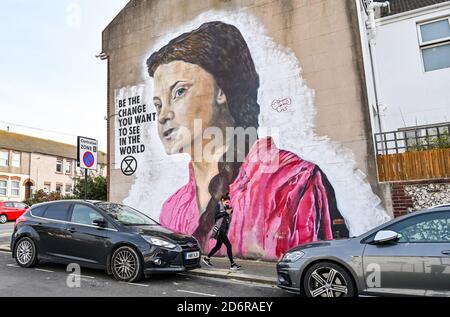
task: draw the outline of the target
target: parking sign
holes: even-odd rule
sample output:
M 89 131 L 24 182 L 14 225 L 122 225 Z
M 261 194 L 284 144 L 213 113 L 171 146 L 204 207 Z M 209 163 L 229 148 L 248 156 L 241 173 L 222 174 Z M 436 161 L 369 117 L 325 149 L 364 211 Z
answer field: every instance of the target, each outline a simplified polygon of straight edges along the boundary
M 78 151 L 77 156 L 78 166 L 84 169 L 93 170 L 97 170 L 98 148 L 98 140 L 82 137 L 78 137 Z

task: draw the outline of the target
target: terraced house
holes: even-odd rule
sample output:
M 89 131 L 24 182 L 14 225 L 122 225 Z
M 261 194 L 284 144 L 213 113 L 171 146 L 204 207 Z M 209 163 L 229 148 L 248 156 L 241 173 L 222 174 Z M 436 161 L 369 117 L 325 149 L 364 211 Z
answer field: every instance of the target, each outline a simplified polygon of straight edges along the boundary
M 22 201 L 29 198 L 34 192 L 41 189 L 48 193 L 51 192 L 58 192 L 64 195 L 72 194 L 75 184 L 75 179 L 84 177 L 82 171 L 76 166 L 77 150 L 76 146 L 0 130 L 0 201 Z M 106 176 L 106 157 L 105 153 L 99 152 L 99 170 L 96 172 L 100 175 Z

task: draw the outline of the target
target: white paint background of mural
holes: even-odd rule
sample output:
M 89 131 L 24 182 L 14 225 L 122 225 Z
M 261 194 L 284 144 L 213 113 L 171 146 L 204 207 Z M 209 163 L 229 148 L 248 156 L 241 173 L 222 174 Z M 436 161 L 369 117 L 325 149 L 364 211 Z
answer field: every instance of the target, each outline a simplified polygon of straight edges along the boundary
M 147 103 L 147 110 L 147 112 L 142 114 L 147 114 L 153 111 L 152 103 L 148 103 L 147 102 L 145 96 L 145 85 L 137 85 L 139 86 L 124 87 L 120 89 L 115 90 L 115 157 L 115 161 L 116 162 L 112 163 L 116 165 L 113 167 L 120 170 L 122 161 L 126 156 L 130 155 L 136 158 L 140 163 L 144 158 L 144 153 L 134 154 L 128 154 L 122 155 L 120 152 L 120 142 L 119 127 L 120 129 L 119 119 L 121 119 L 118 114 L 120 109 L 119 106 L 118 101 L 132 97 L 140 96 L 142 99 L 141 103 L 143 104 Z M 127 118 L 132 118 L 133 124 L 123 127 L 127 129 L 131 127 L 139 126 L 141 130 L 140 134 L 142 139 L 142 144 L 146 143 L 147 138 L 144 140 L 143 136 L 145 132 L 147 132 L 150 127 L 150 123 L 148 122 L 137 124 L 135 123 L 134 118 L 136 116 L 127 116 Z M 128 105 L 123 108 L 128 109 L 136 105 Z
M 372 191 L 362 172 L 356 168 L 353 153 L 327 137 L 319 137 L 313 132 L 315 111 L 314 106 L 314 91 L 306 86 L 301 74 L 301 67 L 294 53 L 290 50 L 280 46 L 267 36 L 264 26 L 252 15 L 242 10 L 238 12 L 220 11 L 209 11 L 200 15 L 193 21 L 174 30 L 167 34 L 148 50 L 148 56 L 165 45 L 171 40 L 183 33 L 196 29 L 206 22 L 221 21 L 236 26 L 242 33 L 249 47 L 261 80 L 258 100 L 261 108 L 260 127 L 279 127 L 278 137 L 273 136 L 279 148 L 294 152 L 302 158 L 318 165 L 327 175 L 335 190 L 339 209 L 345 218 L 350 230 L 350 235 L 358 235 L 390 219 L 381 205 L 381 201 Z M 143 135 L 147 146 L 147 150 L 136 174 L 136 179 L 124 203 L 144 211 L 156 219 L 159 219 L 160 209 L 165 200 L 188 182 L 188 166 L 189 158 L 183 154 L 171 156 L 166 155 L 157 134 L 156 124 L 152 124 Z M 152 95 L 153 83 L 147 72 L 145 61 L 143 61 L 142 79 L 146 84 L 147 105 L 152 105 Z M 272 108 L 273 100 L 291 98 L 290 111 L 278 112 Z M 264 137 L 262 130 L 260 136 Z

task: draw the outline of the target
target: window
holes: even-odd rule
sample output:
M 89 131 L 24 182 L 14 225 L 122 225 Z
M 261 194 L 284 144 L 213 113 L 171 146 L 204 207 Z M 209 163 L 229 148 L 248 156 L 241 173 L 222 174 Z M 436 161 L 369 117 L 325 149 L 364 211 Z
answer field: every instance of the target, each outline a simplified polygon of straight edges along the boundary
M 0 166 L 6 167 L 9 166 L 9 152 L 4 150 L 1 150 L 0 153 Z
M 44 187 L 43 189 L 45 193 L 49 194 L 51 190 L 51 183 L 44 183 Z
M 4 206 L 10 208 L 14 208 L 14 203 L 10 202 L 6 202 L 5 204 L 4 202 Z
M 4 179 L 0 179 L 0 195 L 3 196 L 7 196 L 7 193 L 8 181 Z
M 68 211 L 71 204 L 72 203 L 54 203 L 50 205 L 47 209 L 44 214 L 44 217 L 50 219 L 63 221 L 67 221 L 68 215 Z
M 100 219 L 104 219 L 104 217 L 94 209 L 88 206 L 80 204 L 75 204 L 72 214 L 71 222 L 79 224 L 88 225 L 93 225 L 93 221 L 96 220 Z
M 57 185 L 56 183 L 56 192 L 61 193 L 62 191 L 62 189 L 63 185 L 58 183 Z
M 111 203 L 100 203 L 95 205 L 103 210 L 110 216 L 123 225 L 127 226 L 134 225 L 156 225 L 157 223 L 152 219 L 132 208 L 127 206 Z
M 48 206 L 49 205 L 45 205 L 43 206 L 33 207 L 31 210 L 31 214 L 34 216 L 39 217 L 43 217 L 44 213 L 46 210 Z
M 61 159 L 57 159 L 56 164 L 56 172 L 58 173 L 62 173 L 63 171 L 63 160 Z
M 72 172 L 72 161 L 66 161 L 65 168 L 65 173 L 67 174 L 71 174 Z
M 15 202 L 14 205 L 15 208 L 24 209 L 28 207 L 29 206 L 23 203 Z
M 14 180 L 12 181 L 11 182 L 11 196 L 19 197 L 20 195 L 20 182 L 15 180 Z
M 424 68 L 426 72 L 450 67 L 450 17 L 448 18 L 442 19 L 435 21 L 423 23 L 418 25 L 419 33 L 420 46 L 422 53 Z
M 72 185 L 70 184 L 66 184 L 65 189 L 65 193 L 67 194 L 71 194 L 72 192 Z
M 390 227 L 389 230 L 392 230 L 401 234 L 400 243 L 443 243 L 441 242 L 450 243 L 450 212 L 440 212 L 438 213 L 431 213 L 409 218 Z
M 13 152 L 12 155 L 12 167 L 16 167 L 20 168 L 21 164 L 21 154 L 19 153 Z

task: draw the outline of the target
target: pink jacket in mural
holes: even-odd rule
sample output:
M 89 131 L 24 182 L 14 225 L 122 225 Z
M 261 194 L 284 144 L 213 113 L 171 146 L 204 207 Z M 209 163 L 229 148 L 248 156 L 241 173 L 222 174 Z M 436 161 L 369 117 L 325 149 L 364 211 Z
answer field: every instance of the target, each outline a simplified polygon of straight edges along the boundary
M 250 151 L 240 169 L 239 175 L 230 187 L 231 203 L 234 211 L 228 236 L 233 246 L 233 251 L 236 255 L 249 258 L 278 259 L 287 250 L 298 245 L 320 240 L 333 240 L 333 234 L 340 236 L 348 236 L 348 231 L 337 208 L 334 192 L 325 175 L 316 165 L 303 160 L 293 153 L 277 149 L 271 138 L 259 139 Z M 193 234 L 199 225 L 200 215 L 196 197 L 196 185 L 192 166 L 190 166 L 189 182 L 166 201 L 163 207 L 160 219 L 162 225 L 174 231 L 186 234 Z M 216 240 L 210 240 L 203 247 L 206 252 L 215 245 Z

